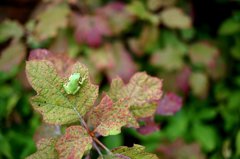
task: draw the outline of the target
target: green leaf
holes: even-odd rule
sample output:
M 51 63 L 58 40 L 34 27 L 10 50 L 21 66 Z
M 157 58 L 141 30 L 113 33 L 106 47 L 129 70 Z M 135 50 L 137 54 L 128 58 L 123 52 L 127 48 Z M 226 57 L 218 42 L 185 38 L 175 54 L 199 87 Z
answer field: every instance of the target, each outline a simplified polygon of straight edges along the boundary
M 239 130 L 236 137 L 236 155 L 240 156 L 240 130 Z
M 155 113 L 156 107 L 156 103 L 154 102 L 158 100 L 161 98 L 162 94 L 162 80 L 152 77 L 148 75 L 144 72 L 140 73 L 137 73 L 132 77 L 127 85 L 124 85 L 123 81 L 119 78 L 114 79 L 111 84 L 111 87 L 108 93 L 107 93 L 114 102 L 118 101 L 120 99 L 124 98 L 128 99 L 127 105 L 128 104 L 132 113 L 133 115 L 134 113 L 135 118 L 142 118 L 151 116 Z
M 129 110 L 128 99 L 123 98 L 114 103 L 113 102 L 107 95 L 105 96 L 104 96 L 101 102 L 98 106 L 94 107 L 92 111 L 89 114 L 89 121 L 95 128 L 94 132 L 95 131 L 104 136 L 113 135 L 119 134 L 121 131 L 121 127 L 127 125 L 131 125 L 137 127 L 138 125 L 134 119 L 133 121 L 134 117 Z
M 0 43 L 2 43 L 10 39 L 10 38 L 19 39 L 23 36 L 24 32 L 23 33 L 23 29 L 22 27 L 18 22 L 9 20 L 7 20 L 3 21 L 0 25 Z
M 41 139 L 37 144 L 37 150 L 38 148 L 37 152 L 26 158 L 29 159 L 44 159 L 42 158 L 47 159 L 57 159 L 58 157 L 57 151 L 55 150 L 55 146 L 57 139 L 51 138 L 47 139 Z
M 54 65 L 50 61 L 42 60 L 33 60 L 27 62 L 26 69 L 27 76 L 30 83 L 34 89 L 37 93 L 37 95 L 31 99 L 31 104 L 33 105 L 34 109 L 41 113 L 45 122 L 52 124 L 56 124 L 60 125 L 65 124 L 69 124 L 75 122 L 79 120 L 78 113 L 83 116 L 91 109 L 98 94 L 98 87 L 92 84 L 91 84 L 88 71 L 86 67 L 78 62 L 73 65 L 70 70 L 71 74 L 75 73 L 79 73 L 86 78 L 79 91 L 74 95 L 68 95 L 65 91 L 63 85 L 68 81 L 68 77 L 64 76 L 64 77 L 59 76 Z M 64 71 L 68 72 L 67 70 Z
M 217 144 L 217 133 L 213 127 L 205 125 L 202 124 L 197 122 L 198 123 L 194 123 L 193 128 L 193 132 L 192 132 L 195 139 L 200 143 L 203 148 L 204 149 L 209 152 L 216 148 Z
M 114 149 L 111 151 L 115 154 L 118 154 L 126 156 L 130 158 L 131 159 L 158 159 L 158 157 L 154 154 L 150 154 L 152 153 L 145 152 L 145 148 L 144 147 L 140 145 L 134 144 L 134 146 L 132 147 L 121 146 L 121 147 Z
M 68 158 L 81 159 L 85 152 L 91 149 L 92 147 L 92 140 L 91 136 L 89 136 L 87 132 L 83 127 L 79 126 L 72 126 L 68 128 L 67 127 L 65 135 L 58 139 L 57 143 L 56 144 L 56 148 L 58 152 L 60 158 Z
M 167 9 L 166 9 L 162 12 L 161 13 L 161 19 L 163 24 L 168 27 L 174 29 L 186 29 L 191 27 L 192 23 L 191 19 L 188 15 L 184 14 L 184 12 L 179 8 L 172 7 Z
M 33 33 L 35 38 L 41 41 L 41 40 L 45 40 L 49 38 L 54 37 L 57 35 L 59 29 L 63 28 L 67 26 L 68 14 L 69 16 L 70 11 L 67 5 L 63 4 L 58 4 L 58 5 L 51 7 L 49 7 L 36 17 L 37 23 L 35 27 L 34 28 Z
M 0 62 L 0 71 L 7 72 L 8 72 L 15 68 L 19 67 L 20 63 L 22 62 L 25 57 L 26 53 L 26 48 L 23 43 L 22 43 L 18 41 L 12 41 L 12 42 L 8 47 L 3 50 L 1 55 Z
M 220 27 L 219 31 L 218 31 L 220 35 L 230 35 L 240 32 L 240 22 L 235 20 L 236 19 L 226 19 L 228 20 L 224 21 Z

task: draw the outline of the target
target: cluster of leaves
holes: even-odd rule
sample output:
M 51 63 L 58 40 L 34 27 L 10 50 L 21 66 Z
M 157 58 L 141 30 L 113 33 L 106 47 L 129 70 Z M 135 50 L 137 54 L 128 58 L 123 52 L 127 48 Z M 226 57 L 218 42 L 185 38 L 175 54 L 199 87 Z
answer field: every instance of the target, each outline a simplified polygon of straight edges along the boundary
M 57 138 L 51 138 L 39 140 L 38 151 L 28 158 L 59 158 L 82 158 L 84 154 L 92 148 L 92 144 L 97 148 L 97 144 L 102 145 L 96 136 L 103 136 L 120 134 L 122 126 L 139 127 L 137 120 L 141 118 L 148 117 L 153 115 L 157 106 L 157 101 L 162 97 L 162 84 L 161 80 L 147 75 L 146 73 L 136 73 L 126 86 L 120 78 L 113 79 L 110 90 L 104 94 L 99 104 L 93 106 L 98 95 L 98 87 L 91 83 L 88 70 L 85 66 L 78 62 L 75 63 L 70 60 L 66 64 L 66 57 L 55 56 L 46 50 L 40 50 L 31 51 L 30 58 L 26 65 L 26 71 L 28 79 L 33 88 L 37 91 L 37 95 L 31 99 L 31 103 L 35 109 L 43 115 L 43 119 L 46 123 L 58 125 L 68 125 L 65 131 L 65 134 Z M 122 157 L 139 158 L 134 154 L 136 153 L 144 158 L 157 158 L 156 156 L 143 152 L 144 148 L 136 144 L 133 148 L 121 147 L 116 149 L 111 152 L 107 149 L 109 158 L 124 158 Z M 81 88 L 72 94 L 66 91 L 63 83 L 72 82 L 68 80 L 68 76 L 79 73 L 84 80 L 83 83 L 74 83 Z M 81 126 L 73 123 L 80 121 Z
M 159 157 L 184 159 L 193 157 L 201 159 L 207 157 L 211 159 L 226 158 L 236 158 L 240 156 L 239 101 L 239 75 L 240 69 L 238 65 L 240 57 L 240 17 L 239 12 L 235 12 L 219 26 L 218 33 L 213 36 L 207 31 L 212 29 L 207 23 L 199 26 L 193 25 L 193 19 L 197 20 L 194 2 L 179 0 L 133 0 L 119 1 L 97 0 L 51 0 L 43 0 L 34 10 L 30 19 L 24 25 L 12 20 L 5 20 L 0 25 L 0 43 L 5 45 L 1 52 L 0 69 L 1 109 L 0 116 L 4 131 L 0 131 L 0 142 L 4 143 L 0 151 L 0 157 L 15 158 L 15 149 L 21 151 L 20 159 L 26 157 L 30 152 L 34 152 L 33 143 L 30 139 L 38 124 L 39 120 L 38 116 L 30 111 L 29 105 L 26 101 L 29 95 L 29 86 L 23 73 L 23 64 L 28 50 L 38 48 L 45 48 L 57 54 L 51 55 L 47 50 L 36 50 L 30 55 L 27 67 L 28 77 L 33 87 L 39 94 L 31 100 L 35 109 L 42 114 L 45 121 L 57 126 L 42 124 L 35 135 L 36 140 L 43 138 L 51 138 L 40 141 L 38 145 L 38 153 L 31 157 L 42 155 L 52 152 L 53 157 L 60 152 L 73 152 L 77 149 L 81 156 L 96 144 L 93 138 L 95 134 L 106 137 L 99 139 L 109 148 L 115 148 L 125 144 L 130 146 L 134 143 L 144 145 L 147 151 L 155 152 Z M 143 70 L 162 79 L 164 83 L 163 88 L 166 92 L 160 101 L 154 97 L 150 100 L 146 100 L 144 96 L 134 93 L 141 92 L 145 87 L 132 93 L 129 99 L 129 92 L 133 91 L 132 84 L 140 77 L 149 75 L 135 72 Z M 136 145 L 132 147 L 122 147 L 112 150 L 117 158 L 120 154 L 130 157 L 143 153 L 143 147 Z M 68 94 L 62 85 L 69 83 L 69 77 L 75 73 L 80 74 L 80 79 L 87 78 L 76 87 L 74 95 Z M 66 138 L 73 138 L 77 141 L 86 141 L 85 148 L 79 148 L 78 143 L 73 143 Z M 29 119 L 23 128 L 15 128 L 15 119 L 19 117 L 22 124 Z M 28 139 L 19 141 L 23 133 L 25 126 L 29 128 Z M 79 124 L 79 114 L 86 123 L 88 128 L 77 126 L 69 126 Z M 89 70 L 89 76 L 86 67 L 81 64 L 77 64 L 67 57 L 65 53 L 86 65 Z M 94 84 L 100 85 L 100 92 L 107 92 L 97 99 L 98 90 Z M 122 126 L 138 128 L 134 129 L 123 128 L 123 133 L 118 134 Z M 225 0 L 217 0 L 217 3 L 226 4 L 231 3 Z M 10 144 L 14 140 L 17 148 L 12 148 Z M 60 103 L 64 103 L 64 107 L 56 108 Z M 108 85 L 112 81 L 111 88 L 107 91 Z M 128 144 L 129 136 L 134 139 Z M 152 84 L 147 82 L 143 85 L 148 86 Z M 176 114 L 183 104 L 183 109 Z M 36 66 L 42 69 L 31 69 Z M 46 83 L 46 81 L 51 82 L 54 77 L 53 83 Z M 154 105 L 148 103 L 154 101 Z M 64 142 L 72 144 L 60 144 Z M 138 110 L 141 105 L 142 111 Z M 119 78 L 115 78 L 118 74 Z

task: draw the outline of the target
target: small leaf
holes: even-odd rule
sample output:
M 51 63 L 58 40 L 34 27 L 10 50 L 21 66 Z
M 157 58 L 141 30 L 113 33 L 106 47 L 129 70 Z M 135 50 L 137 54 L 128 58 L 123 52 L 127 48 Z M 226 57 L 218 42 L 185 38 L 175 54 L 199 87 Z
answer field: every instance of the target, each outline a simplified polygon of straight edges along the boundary
M 52 7 L 49 7 L 38 15 L 36 18 L 37 22 L 36 26 L 35 26 L 33 31 L 33 35 L 36 39 L 40 41 L 45 40 L 49 38 L 55 37 L 57 34 L 59 29 L 66 27 L 67 23 L 67 19 L 70 12 L 70 11 L 67 5 L 61 4 L 59 4 Z
M 206 67 L 214 67 L 216 64 L 216 60 L 219 55 L 219 50 L 214 46 L 206 42 L 197 42 L 199 43 L 192 44 L 189 49 L 189 55 L 191 60 L 193 64 L 200 65 L 202 65 Z
M 155 66 L 159 66 L 167 70 L 168 71 L 173 71 L 181 69 L 184 65 L 184 59 L 183 61 L 184 54 L 181 52 L 180 52 L 178 48 L 177 49 L 174 45 L 170 45 L 160 50 L 153 54 L 153 56 L 151 58 L 151 63 Z
M 22 43 L 18 41 L 12 41 L 12 43 L 5 49 L 2 52 L 0 60 L 0 71 L 8 72 L 15 68 L 19 67 L 20 63 L 22 62 L 26 55 L 26 48 L 23 43 Z
M 208 78 L 206 74 L 199 72 L 195 72 L 197 73 L 192 73 L 190 77 L 190 86 L 194 95 L 196 95 L 198 97 L 203 98 L 207 97 L 208 94 L 209 84 Z
M 69 158 L 77 159 L 81 159 L 85 152 L 91 149 L 92 145 L 92 139 L 84 128 L 80 126 L 71 126 L 66 129 L 66 134 L 60 138 L 58 140 L 56 144 L 56 148 L 59 154 L 59 158 L 62 159 L 71 159 Z
M 127 99 L 123 99 L 116 101 L 118 102 L 113 103 L 113 102 L 107 95 L 105 96 L 104 96 L 101 102 L 98 106 L 94 107 L 92 111 L 89 114 L 89 121 L 95 128 L 94 132 L 95 131 L 104 136 L 113 135 L 119 134 L 121 131 L 121 127 L 126 125 L 128 124 L 137 125 L 137 123 L 131 123 L 133 118 L 134 118 L 129 110 L 128 100 Z
M 160 79 L 152 77 L 148 75 L 144 72 L 140 73 L 137 73 L 131 78 L 129 83 L 126 86 L 120 78 L 113 79 L 109 92 L 107 93 L 114 102 L 119 100 L 120 99 L 124 98 L 129 99 L 127 103 L 130 107 L 131 112 L 134 114 L 135 118 L 142 118 L 152 116 L 154 113 L 156 108 L 156 104 L 155 102 L 161 98 L 162 94 L 162 82 Z
M 172 115 L 179 111 L 181 108 L 183 103 L 182 102 L 182 98 L 173 93 L 169 93 L 165 95 L 159 102 L 156 113 L 162 115 Z
M 178 139 L 172 143 L 163 143 L 157 150 L 158 153 L 161 158 L 168 159 L 205 159 L 205 157 L 201 151 L 200 147 L 198 144 L 194 143 L 189 144 L 185 143 L 182 139 Z
M 75 37 L 78 43 L 83 44 L 87 44 L 92 47 L 99 47 L 103 40 L 103 37 L 106 36 L 111 35 L 111 32 L 109 26 L 107 22 L 103 17 L 97 16 L 84 16 L 74 15 L 73 18 L 75 29 Z
M 190 17 L 184 14 L 182 10 L 178 8 L 173 7 L 171 8 L 165 9 L 161 14 L 162 23 L 168 27 L 174 29 L 185 29 L 190 28 L 192 24 L 191 19 Z
M 153 118 L 152 118 L 148 117 L 150 118 L 145 118 L 140 120 L 145 122 L 144 126 L 142 126 L 136 130 L 139 132 L 139 133 L 144 135 L 148 135 L 159 130 L 160 129 L 158 124 L 154 122 Z
M 71 68 L 70 72 L 75 73 L 80 73 L 86 79 L 82 85 L 80 90 L 74 95 L 68 95 L 65 91 L 63 87 L 64 83 L 68 82 L 68 77 L 63 77 L 59 76 L 52 62 L 44 60 L 33 60 L 27 62 L 26 69 L 27 76 L 29 81 L 33 88 L 37 91 L 37 95 L 31 99 L 31 103 L 35 110 L 39 111 L 43 116 L 44 121 L 51 124 L 57 124 L 59 125 L 72 123 L 78 121 L 79 119 L 78 115 L 76 111 L 77 111 L 83 116 L 91 109 L 98 94 L 98 87 L 92 84 L 91 84 L 87 68 L 83 65 L 79 63 L 75 63 Z
M 38 148 L 37 152 L 26 158 L 29 159 L 58 159 L 58 154 L 56 150 L 55 149 L 55 145 L 57 141 L 57 139 L 55 138 L 51 138 L 47 139 L 41 139 L 37 144 L 37 150 Z
M 0 43 L 2 43 L 10 39 L 11 38 L 19 40 L 23 35 L 24 33 L 23 28 L 18 22 L 9 20 L 7 20 L 3 21 L 0 25 Z
M 228 19 L 223 22 L 220 27 L 219 31 L 218 31 L 220 35 L 232 35 L 240 32 L 240 22 L 236 20 L 233 18 L 229 19 Z
M 114 149 L 111 151 L 115 154 L 118 154 L 123 155 L 130 158 L 131 159 L 158 159 L 158 157 L 154 154 L 150 154 L 152 153 L 145 152 L 145 148 L 144 147 L 140 145 L 134 144 L 134 146 L 132 147 L 121 146 L 121 147 Z

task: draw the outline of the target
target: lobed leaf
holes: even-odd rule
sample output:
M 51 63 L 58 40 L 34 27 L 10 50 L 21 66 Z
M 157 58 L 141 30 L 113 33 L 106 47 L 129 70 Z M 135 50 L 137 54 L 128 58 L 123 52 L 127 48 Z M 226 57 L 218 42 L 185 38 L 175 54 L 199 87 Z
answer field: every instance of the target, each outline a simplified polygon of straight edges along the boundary
M 69 158 L 77 159 L 81 159 L 85 152 L 91 149 L 92 145 L 92 139 L 84 128 L 80 126 L 72 126 L 66 129 L 66 134 L 60 138 L 58 140 L 56 144 L 56 148 L 59 154 L 59 158 L 62 159 L 71 159 Z
M 158 100 L 161 98 L 162 94 L 162 81 L 157 78 L 152 77 L 148 75 L 144 72 L 140 73 L 137 73 L 132 77 L 127 85 L 124 85 L 123 81 L 119 78 L 114 79 L 111 84 L 111 87 L 108 93 L 110 97 L 114 102 L 120 100 L 118 99 L 127 98 L 128 100 L 127 104 L 129 105 L 131 113 L 133 114 L 135 118 L 141 118 L 148 117 L 154 114 L 156 107 L 156 103 L 154 102 Z
M 37 95 L 31 99 L 31 104 L 33 105 L 34 109 L 41 113 L 45 122 L 52 124 L 56 124 L 60 125 L 65 124 L 69 124 L 75 122 L 79 120 L 78 113 L 83 116 L 90 110 L 98 94 L 98 87 L 94 85 L 90 82 L 88 71 L 86 67 L 80 63 L 75 63 L 71 68 L 70 72 L 75 73 L 80 73 L 82 77 L 84 77 L 88 80 L 85 80 L 77 94 L 73 95 L 68 95 L 65 91 L 63 87 L 64 83 L 66 83 L 69 77 L 62 77 L 58 75 L 57 71 L 52 62 L 44 60 L 33 60 L 27 62 L 26 69 L 27 76 L 30 83 L 34 89 L 37 93 Z
M 57 141 L 57 139 L 55 138 L 51 138 L 47 139 L 41 139 L 37 144 L 37 152 L 36 152 L 30 156 L 26 158 L 29 159 L 58 159 L 58 154 L 56 150 L 55 149 L 55 145 Z
M 66 27 L 67 23 L 67 18 L 70 12 L 70 11 L 67 5 L 61 4 L 59 4 L 52 7 L 50 7 L 45 10 L 39 14 L 36 18 L 36 19 L 38 22 L 34 28 L 33 33 L 35 38 L 36 38 L 39 40 L 45 40 L 56 36 L 59 29 Z
M 161 19 L 163 24 L 168 27 L 174 29 L 185 29 L 190 28 L 192 24 L 191 19 L 190 17 L 184 14 L 182 10 L 178 8 L 173 7 L 171 8 L 165 9 L 161 14 Z
M 121 146 L 121 147 L 114 149 L 111 151 L 115 154 L 118 154 L 123 155 L 130 158 L 131 159 L 158 159 L 158 157 L 154 154 L 150 154 L 152 153 L 145 152 L 145 148 L 144 147 L 140 145 L 134 144 L 134 146 L 132 147 Z
M 115 135 L 121 132 L 121 127 L 127 125 L 131 125 L 136 126 L 139 124 L 135 123 L 137 121 L 131 120 L 134 118 L 129 110 L 128 99 L 121 99 L 114 103 L 113 102 L 109 97 L 110 96 L 105 95 L 99 105 L 93 108 L 93 109 L 89 114 L 89 121 L 95 128 L 94 132 L 95 131 L 104 136 L 113 135 Z
M 22 37 L 24 33 L 23 28 L 18 22 L 9 20 L 7 20 L 3 21 L 0 25 L 0 43 L 2 43 L 10 39 L 11 38 L 18 39 L 18 40 Z

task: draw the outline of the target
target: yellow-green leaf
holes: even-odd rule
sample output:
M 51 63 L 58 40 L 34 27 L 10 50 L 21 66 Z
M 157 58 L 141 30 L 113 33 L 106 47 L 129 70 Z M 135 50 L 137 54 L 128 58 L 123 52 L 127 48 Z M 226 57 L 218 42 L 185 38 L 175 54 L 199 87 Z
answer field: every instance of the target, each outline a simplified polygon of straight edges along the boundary
M 24 32 L 22 27 L 18 22 L 9 20 L 7 20 L 3 21 L 0 25 L 0 43 L 4 42 L 11 38 L 18 39 L 19 39 L 23 36 Z
M 35 37 L 39 40 L 43 40 L 56 36 L 59 29 L 62 28 L 66 27 L 67 23 L 68 16 L 70 12 L 70 11 L 67 5 L 63 4 L 62 4 L 55 5 L 57 6 L 47 8 L 47 9 L 37 16 L 37 20 L 38 22 L 36 25 L 36 26 L 33 31 Z
M 33 105 L 34 109 L 41 113 L 43 116 L 44 121 L 48 123 L 61 125 L 62 124 L 69 124 L 79 120 L 78 112 L 82 117 L 91 109 L 98 94 L 98 87 L 92 84 L 91 84 L 88 71 L 86 67 L 78 62 L 73 65 L 70 70 L 71 74 L 76 73 L 80 73 L 82 77 L 84 77 L 87 79 L 80 86 L 79 91 L 74 95 L 69 95 L 64 91 L 63 85 L 67 82 L 69 77 L 63 77 L 59 76 L 54 65 L 50 61 L 42 60 L 33 60 L 27 62 L 26 69 L 27 76 L 30 83 L 34 89 L 37 93 L 37 95 L 31 99 L 31 104 Z
M 55 148 L 55 143 L 56 145 L 57 139 L 55 138 L 51 138 L 47 139 L 41 139 L 37 144 L 37 152 L 36 152 L 30 156 L 26 158 L 29 159 L 58 159 L 58 154 Z
M 66 134 L 60 138 L 58 140 L 56 144 L 56 148 L 58 152 L 59 156 L 60 159 L 71 159 L 69 158 L 76 159 L 81 159 L 85 152 L 91 149 L 92 147 L 92 139 L 84 128 L 80 126 L 72 126 L 66 129 Z
M 140 145 L 135 144 L 133 147 L 130 147 L 122 146 L 111 151 L 115 154 L 119 154 L 130 158 L 131 159 L 158 159 L 158 157 L 154 154 L 153 154 L 146 152 L 144 147 Z
M 161 19 L 163 24 L 168 27 L 174 29 L 183 29 L 190 28 L 192 24 L 191 19 L 188 15 L 184 14 L 184 13 L 181 9 L 173 7 L 171 8 L 165 9 L 161 14 Z

